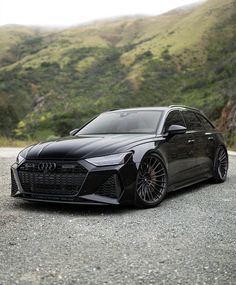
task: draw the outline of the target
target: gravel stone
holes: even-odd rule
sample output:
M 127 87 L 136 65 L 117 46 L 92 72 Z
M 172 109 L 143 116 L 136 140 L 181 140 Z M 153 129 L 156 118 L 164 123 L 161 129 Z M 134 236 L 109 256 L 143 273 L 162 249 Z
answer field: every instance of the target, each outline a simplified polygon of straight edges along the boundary
M 230 157 L 230 167 L 227 181 L 222 184 L 214 184 L 206 182 L 168 194 L 165 200 L 157 207 L 152 209 L 140 210 L 130 207 L 66 205 L 59 204 L 31 203 L 10 198 L 10 165 L 15 161 L 14 157 L 8 157 L 1 149 L 0 157 L 0 285 L 25 285 L 32 284 L 36 285 L 53 284 L 158 284 L 236 284 L 236 157 Z

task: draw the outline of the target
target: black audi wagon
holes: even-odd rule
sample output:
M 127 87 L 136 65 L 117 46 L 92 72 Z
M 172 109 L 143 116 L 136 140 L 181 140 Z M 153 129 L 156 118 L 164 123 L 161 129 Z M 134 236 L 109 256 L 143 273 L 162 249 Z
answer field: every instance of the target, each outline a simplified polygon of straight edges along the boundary
M 173 105 L 168 107 L 153 107 L 113 110 L 102 113 L 82 127 L 70 132 L 70 136 L 29 146 L 19 153 L 16 161 L 11 168 L 12 186 L 11 193 L 13 197 L 20 198 L 30 201 L 41 201 L 86 204 L 134 204 L 139 207 L 153 207 L 160 203 L 164 198 L 167 192 L 172 191 L 209 179 L 216 183 L 220 183 L 226 180 L 228 165 L 228 156 L 222 135 L 204 115 L 197 109 L 184 106 L 177 106 Z

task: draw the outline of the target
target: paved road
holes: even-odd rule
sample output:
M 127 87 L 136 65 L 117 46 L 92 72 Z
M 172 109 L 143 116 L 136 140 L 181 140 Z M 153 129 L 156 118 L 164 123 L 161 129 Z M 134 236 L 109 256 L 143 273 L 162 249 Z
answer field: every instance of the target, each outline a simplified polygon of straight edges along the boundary
M 236 284 L 236 158 L 231 157 L 229 177 L 226 183 L 218 185 L 205 183 L 169 194 L 163 203 L 157 208 L 145 210 L 139 210 L 129 207 L 122 208 L 108 207 L 75 206 L 35 204 L 19 201 L 9 197 L 10 189 L 9 168 L 14 159 L 10 157 L 15 153 L 11 150 L 9 155 L 4 155 L 0 152 L 0 277 L 0 283 L 5 285 L 20 284 L 24 285 L 35 284 L 155 284 Z

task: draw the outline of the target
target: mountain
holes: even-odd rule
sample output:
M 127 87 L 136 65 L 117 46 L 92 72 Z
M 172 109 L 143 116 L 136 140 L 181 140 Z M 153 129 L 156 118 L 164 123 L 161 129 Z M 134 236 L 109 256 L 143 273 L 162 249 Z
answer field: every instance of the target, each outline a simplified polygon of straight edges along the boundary
M 79 126 L 91 117 L 104 110 L 122 107 L 167 105 L 172 104 L 184 104 L 201 108 L 220 127 L 227 130 L 227 137 L 231 145 L 235 143 L 236 131 L 234 113 L 236 101 L 236 0 L 210 0 L 201 4 L 181 9 L 176 9 L 160 16 L 152 17 L 141 16 L 120 18 L 107 21 L 101 21 L 65 29 L 44 29 L 36 27 L 8 26 L 0 27 L 0 135 L 22 138 L 45 139 L 51 136 L 66 135 L 69 130 Z M 230 120 L 226 124 L 222 120 Z

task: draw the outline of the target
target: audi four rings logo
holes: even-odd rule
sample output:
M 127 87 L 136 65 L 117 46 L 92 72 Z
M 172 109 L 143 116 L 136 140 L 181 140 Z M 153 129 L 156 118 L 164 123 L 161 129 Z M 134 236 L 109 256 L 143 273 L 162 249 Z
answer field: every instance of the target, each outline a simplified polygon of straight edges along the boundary
M 38 166 L 38 169 L 41 171 L 53 171 L 55 170 L 57 166 L 56 163 L 48 162 L 44 163 L 40 163 Z

